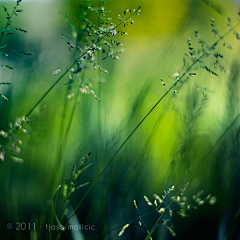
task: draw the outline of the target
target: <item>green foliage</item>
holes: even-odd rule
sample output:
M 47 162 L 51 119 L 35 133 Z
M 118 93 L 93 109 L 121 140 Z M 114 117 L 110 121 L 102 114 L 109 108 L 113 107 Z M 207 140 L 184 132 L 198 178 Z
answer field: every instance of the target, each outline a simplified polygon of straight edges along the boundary
M 79 189 L 86 186 L 88 182 L 77 186 L 77 181 L 90 164 L 86 166 L 90 153 L 81 159 L 80 163 L 74 166 L 70 180 L 64 179 L 63 184 L 58 186 L 58 182 L 61 178 L 62 162 L 64 155 L 64 150 L 73 121 L 74 110 L 78 101 L 82 98 L 82 94 L 88 94 L 100 102 L 99 91 L 94 89 L 94 82 L 102 83 L 102 79 L 90 78 L 88 72 L 95 71 L 105 73 L 109 73 L 102 64 L 105 61 L 119 59 L 119 54 L 123 52 L 119 47 L 123 46 L 118 40 L 117 36 L 129 35 L 119 27 L 125 27 L 134 24 L 133 17 L 141 12 L 140 6 L 137 10 L 128 9 L 116 17 L 120 23 L 115 24 L 104 6 L 104 1 L 99 1 L 99 7 L 91 7 L 88 1 L 82 1 L 76 18 L 64 12 L 60 12 L 65 18 L 71 30 L 71 37 L 64 34 L 61 35 L 67 40 L 67 46 L 71 55 L 72 63 L 65 71 L 59 68 L 53 72 L 53 76 L 61 74 L 55 82 L 32 108 L 27 114 L 11 123 L 7 131 L 0 131 L 4 143 L 0 143 L 0 159 L 4 162 L 6 153 L 8 150 L 13 161 L 22 163 L 23 159 L 19 157 L 21 141 L 18 136 L 18 131 L 27 132 L 27 124 L 32 113 L 36 108 L 60 81 L 64 76 L 68 75 L 68 82 L 64 85 L 67 89 L 64 105 L 63 117 L 60 122 L 60 131 L 61 135 L 58 140 L 58 151 L 56 155 L 56 162 L 53 175 L 54 180 L 51 191 L 53 200 L 53 207 L 55 219 L 61 230 L 65 230 L 70 218 L 74 215 L 86 197 L 114 159 L 145 120 L 166 96 L 170 91 L 176 95 L 181 92 L 182 88 L 186 82 L 192 83 L 194 90 L 186 104 L 187 113 L 183 116 L 184 128 L 187 132 L 186 137 L 181 139 L 181 143 L 172 162 L 172 169 L 177 163 L 186 166 L 186 173 L 183 181 L 184 185 L 174 196 L 170 197 L 175 188 L 171 187 L 161 196 L 154 194 L 152 202 L 147 196 L 143 196 L 145 201 L 158 215 L 158 219 L 150 230 L 134 199 L 134 205 L 139 216 L 122 225 L 118 236 L 122 236 L 128 227 L 137 219 L 140 225 L 144 226 L 147 235 L 145 239 L 152 239 L 152 235 L 157 228 L 160 220 L 173 236 L 176 236 L 173 225 L 174 212 L 183 217 L 188 217 L 191 209 L 196 209 L 207 203 L 211 205 L 216 203 L 217 198 L 209 194 L 203 197 L 203 190 L 189 197 L 186 193 L 187 186 L 206 157 L 205 156 L 195 169 L 188 169 L 188 163 L 185 159 L 190 159 L 191 155 L 186 156 L 195 136 L 192 134 L 196 120 L 203 110 L 209 99 L 208 95 L 210 91 L 194 81 L 200 70 L 205 70 L 215 77 L 219 76 L 218 70 L 228 73 L 222 63 L 223 55 L 215 49 L 221 41 L 225 47 L 231 50 L 231 46 L 224 42 L 227 34 L 231 31 L 238 41 L 240 36 L 236 30 L 236 26 L 232 26 L 231 19 L 227 20 L 228 31 L 225 35 L 221 35 L 215 25 L 215 20 L 211 19 L 212 32 L 217 39 L 212 45 L 208 45 L 195 30 L 195 37 L 200 47 L 195 48 L 191 38 L 187 38 L 188 51 L 184 55 L 182 68 L 173 75 L 173 83 L 136 126 L 108 161 L 80 200 L 71 215 L 67 220 L 68 208 L 72 195 Z M 0 44 L 3 36 L 13 34 L 11 26 L 12 16 L 23 11 L 16 9 L 21 1 L 17 1 L 12 14 L 9 14 L 7 8 L 2 6 L 7 15 L 7 24 L 1 35 Z M 28 52 L 6 49 L 7 45 L 1 45 L 1 57 L 8 57 L 8 50 L 16 56 L 33 54 Z M 62 218 L 59 221 L 56 206 L 59 199 L 63 199 Z M 214 58 L 214 71 L 206 59 L 210 56 Z M 203 96 L 201 102 L 196 106 L 199 91 Z M 2 68 L 14 70 L 10 65 L 1 65 Z M 17 31 L 25 33 L 28 32 L 21 28 L 13 28 Z M 72 109 L 68 108 L 70 100 L 74 98 Z M 162 85 L 166 86 L 165 81 L 161 78 Z M 50 239 L 52 234 L 48 233 L 46 238 Z M 8 100 L 1 92 L 0 94 L 4 99 Z M 50 216 L 48 221 L 54 223 Z M 60 238 L 62 231 L 56 235 Z M 174 108 L 180 113 L 179 107 Z M 210 1 L 204 1 L 208 6 Z M 7 85 L 12 83 L 0 82 Z M 62 197 L 57 197 L 60 192 Z

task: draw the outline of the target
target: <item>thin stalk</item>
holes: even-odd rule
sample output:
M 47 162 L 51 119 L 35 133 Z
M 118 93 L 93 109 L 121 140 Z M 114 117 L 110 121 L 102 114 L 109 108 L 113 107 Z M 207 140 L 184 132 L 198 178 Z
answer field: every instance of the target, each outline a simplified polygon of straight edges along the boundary
M 65 96 L 64 103 L 63 112 L 63 116 L 61 120 L 60 131 L 60 135 L 58 139 L 58 149 L 59 149 L 56 155 L 55 166 L 53 170 L 53 174 L 52 191 L 52 197 L 50 198 L 54 199 L 53 204 L 55 203 L 56 193 L 55 186 L 58 184 L 60 176 L 61 176 L 62 168 L 62 164 L 61 164 L 63 157 L 64 151 L 63 153 L 64 142 L 66 141 L 65 137 L 62 137 L 64 130 L 64 126 L 66 122 L 67 112 L 68 108 L 67 110 L 68 99 Z M 54 216 L 55 215 L 56 215 L 54 208 L 52 205 L 50 213 L 49 222 L 51 224 L 53 224 Z M 52 240 L 52 231 L 48 231 L 46 239 Z M 69 95 L 70 89 L 69 84 L 68 86 L 66 95 L 67 97 Z M 58 186 L 57 190 L 61 189 Z
M 78 97 L 80 93 L 80 90 L 77 95 L 76 97 L 75 95 L 75 100 L 73 108 L 71 113 L 69 122 L 67 126 L 67 127 L 63 140 L 63 145 L 61 146 L 66 146 L 66 142 L 69 134 L 73 119 L 74 114 L 76 109 L 77 101 Z M 62 231 L 59 231 L 57 235 L 57 238 L 55 239 L 59 240 L 61 237 Z M 67 206 L 68 205 L 65 205 L 65 209 Z M 61 226 L 62 226 L 61 222 L 60 225 Z
M 64 103 L 63 114 L 63 115 L 62 119 L 59 134 L 60 132 L 58 147 L 59 145 L 59 153 L 57 154 L 56 161 L 56 166 L 54 172 L 54 176 L 55 182 L 58 181 L 57 176 L 57 172 L 58 174 L 61 167 L 61 161 L 63 156 L 63 152 L 62 150 L 65 145 L 66 137 L 66 133 L 65 136 L 63 135 L 64 131 L 64 127 L 66 123 L 66 119 L 68 115 L 68 109 L 67 104 L 68 106 L 68 101 L 67 97 L 70 92 L 71 91 L 69 85 L 68 87 Z M 53 182 L 53 187 L 55 187 L 55 185 Z
M 73 117 L 75 110 L 77 98 L 79 94 L 80 91 L 79 91 L 75 99 L 74 107 L 73 108 L 71 113 L 69 122 L 67 126 L 66 131 L 64 131 L 64 127 L 66 124 L 66 118 L 68 115 L 68 106 L 67 108 L 68 102 L 69 100 L 65 97 L 63 112 L 63 117 L 61 122 L 60 131 L 59 141 L 58 145 L 59 147 L 59 151 L 56 157 L 56 162 L 54 171 L 53 176 L 52 190 L 55 191 L 55 187 L 57 185 L 62 173 L 62 161 L 64 152 L 64 148 L 66 145 L 67 140 Z M 54 217 L 55 213 L 54 211 L 51 211 L 50 219 L 50 223 L 52 222 Z M 66 95 L 67 96 L 70 94 L 71 90 L 71 88 L 69 84 L 68 86 Z M 49 235 L 50 235 L 49 239 L 51 239 L 51 237 L 52 233 L 50 231 Z M 85 73 L 86 70 L 83 73 L 83 78 Z M 55 197 L 55 192 L 54 192 L 53 196 Z
M 100 171 L 101 170 L 103 166 L 102 151 L 102 107 L 101 101 L 99 101 L 97 102 L 98 106 L 98 171 Z M 100 231 L 103 232 L 105 231 L 106 221 L 105 212 L 106 214 L 106 209 L 104 195 L 104 181 L 103 176 L 100 180 L 100 206 Z M 102 99 L 102 89 L 101 76 L 101 72 L 98 68 L 98 80 L 99 78 L 98 87 L 98 95 L 99 99 Z M 98 52 L 97 59 L 98 65 L 100 65 L 101 59 L 101 54 L 99 50 Z M 101 1 L 102 0 L 99 0 L 99 6 L 98 4 L 99 13 L 100 15 Z M 100 16 L 98 16 L 98 29 L 100 26 Z

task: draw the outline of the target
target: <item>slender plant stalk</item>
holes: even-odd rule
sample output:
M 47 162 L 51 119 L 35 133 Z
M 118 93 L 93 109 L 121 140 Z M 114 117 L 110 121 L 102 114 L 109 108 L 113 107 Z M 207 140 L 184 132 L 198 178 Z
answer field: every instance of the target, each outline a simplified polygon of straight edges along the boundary
M 70 118 L 66 131 L 64 138 L 65 139 L 64 144 L 65 145 L 67 144 L 65 144 L 69 134 L 71 125 L 73 120 L 73 118 L 76 108 L 78 96 L 79 96 L 80 92 L 78 92 L 77 97 L 76 95 L 75 100 L 73 108 L 71 113 Z M 55 239 L 59 240 L 61 238 L 62 232 L 63 231 L 59 231 L 57 235 L 57 238 Z M 60 226 L 62 226 L 61 222 L 60 221 Z
M 60 132 L 63 136 L 62 139 L 60 135 L 59 140 L 59 152 L 56 158 L 56 164 L 54 177 L 53 191 L 55 191 L 55 186 L 59 180 L 59 177 L 61 177 L 62 168 L 62 164 L 61 164 L 63 157 L 64 152 L 63 151 L 65 148 L 67 144 L 67 141 L 70 130 L 72 123 L 75 111 L 76 110 L 77 100 L 80 93 L 80 91 L 78 91 L 78 93 L 75 97 L 74 105 L 70 114 L 69 113 L 70 117 L 68 124 L 66 123 L 66 116 L 68 116 L 67 112 L 68 112 L 67 104 L 69 100 L 66 98 L 65 97 L 64 112 L 64 116 L 61 123 L 61 127 Z M 69 95 L 71 90 L 68 86 L 67 95 Z M 59 232 L 57 240 L 58 238 L 59 240 L 62 232 Z M 65 125 L 67 124 L 67 126 L 65 132 L 64 131 L 64 125 Z M 86 69 L 84 69 L 83 75 L 83 79 L 86 71 Z M 55 192 L 54 195 L 52 196 L 55 196 Z
M 56 156 L 56 160 L 55 167 L 53 171 L 53 181 L 52 186 L 53 196 L 54 198 L 56 194 L 55 190 L 55 186 L 57 185 L 62 174 L 62 161 L 64 153 L 65 146 L 66 146 L 69 133 L 72 122 L 76 107 L 77 101 L 80 92 L 79 90 L 77 96 L 75 96 L 75 100 L 74 105 L 70 114 L 68 114 L 68 109 L 69 111 L 68 105 L 69 99 L 65 96 L 63 111 L 63 117 L 61 120 L 59 141 L 58 144 L 58 148 L 59 150 Z M 53 222 L 54 215 L 56 216 L 55 212 L 56 211 L 51 211 L 50 223 Z M 70 95 L 71 89 L 69 83 L 68 86 L 66 96 Z M 70 119 L 68 123 L 68 125 L 67 122 L 67 116 L 68 116 L 70 115 Z M 83 75 L 83 79 L 86 71 L 86 69 L 84 69 Z M 67 124 L 67 126 L 65 131 L 64 126 Z M 49 239 L 51 239 L 51 232 L 50 235 Z M 53 210 L 54 210 L 54 206 L 53 205 Z
M 67 112 L 67 101 L 68 101 L 67 97 L 65 97 L 64 102 L 63 113 L 63 117 L 61 118 L 60 131 L 59 130 L 60 134 L 58 141 L 58 149 L 59 149 L 56 155 L 55 166 L 55 167 L 53 170 L 53 180 L 51 190 L 52 188 L 52 199 L 56 198 L 56 192 L 55 187 L 57 184 L 59 180 L 60 175 L 61 177 L 62 167 L 61 162 L 62 162 L 64 146 L 64 141 L 65 143 L 66 139 L 65 137 L 62 137 L 64 130 L 64 126 L 66 122 Z M 52 224 L 54 219 L 54 217 L 56 214 L 55 210 L 53 205 L 50 213 L 49 221 L 51 225 Z M 48 230 L 46 239 L 52 240 L 52 231 L 49 231 Z M 68 95 L 70 90 L 68 85 L 67 94 L 65 95 Z M 56 189 L 58 190 L 61 188 L 59 187 Z M 55 204 L 55 200 L 54 199 L 53 204 Z
M 98 171 L 99 171 L 103 168 L 102 149 L 102 105 L 101 101 L 99 101 L 97 102 L 98 106 Z M 103 232 L 105 231 L 105 226 L 106 220 L 105 216 L 106 216 L 105 212 L 106 210 L 105 206 L 104 191 L 104 181 L 103 177 L 102 177 L 99 184 L 100 186 L 100 231 Z M 98 84 L 98 98 L 101 99 L 102 99 L 102 89 L 101 76 L 101 72 L 99 68 L 97 73 L 99 81 Z M 97 60 L 98 66 L 100 65 L 101 59 L 101 55 L 100 51 L 98 51 Z M 98 29 L 100 26 L 100 16 L 98 16 L 98 20 L 97 25 L 98 23 Z M 101 0 L 99 0 L 99 3 L 98 8 L 100 12 L 101 4 Z

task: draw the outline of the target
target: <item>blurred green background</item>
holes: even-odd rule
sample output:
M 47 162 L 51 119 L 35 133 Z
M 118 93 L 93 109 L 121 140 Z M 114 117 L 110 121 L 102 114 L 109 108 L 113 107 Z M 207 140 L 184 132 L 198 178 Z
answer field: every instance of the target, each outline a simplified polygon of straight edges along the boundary
M 64 111 L 64 104 L 66 100 L 68 76 L 64 77 L 31 114 L 31 121 L 27 127 L 28 133 L 21 135 L 22 143 L 20 156 L 25 161 L 21 164 L 16 163 L 7 157 L 0 165 L 0 210 L 1 232 L 5 239 L 36 239 L 32 231 L 19 231 L 6 229 L 7 223 L 27 222 L 36 223 L 47 221 L 54 186 L 61 183 L 64 177 L 70 179 L 72 166 L 91 150 L 90 160 L 92 166 L 83 173 L 78 183 L 93 182 L 115 152 L 139 122 L 171 85 L 174 80 L 172 75 L 181 69 L 184 52 L 188 52 L 187 37 L 191 37 L 194 47 L 199 48 L 194 35 L 195 29 L 210 46 L 217 39 L 212 35 L 211 18 L 214 18 L 219 32 L 223 35 L 227 30 L 227 17 L 231 18 L 233 25 L 237 23 L 237 2 L 224 0 L 218 1 L 191 0 L 153 1 L 109 1 L 105 3 L 105 8 L 112 11 L 110 15 L 116 23 L 118 14 L 123 14 L 123 10 L 141 7 L 142 11 L 139 16 L 134 17 L 134 24 L 125 28 L 129 36 L 116 37 L 123 45 L 124 53 L 119 55 L 119 60 L 104 60 L 101 64 L 110 74 L 100 74 L 104 81 L 101 85 L 101 102 L 88 95 L 82 94 L 74 113 L 67 140 L 63 142 L 64 132 L 61 126 L 63 117 L 69 122 L 74 102 L 72 98 Z M 154 193 L 162 196 L 163 192 L 173 185 L 179 190 L 199 163 L 239 113 L 239 43 L 231 33 L 224 40 L 234 48 L 230 51 L 219 44 L 218 51 L 224 56 L 222 63 L 229 73 L 221 73 L 218 69 L 219 78 L 202 69 L 196 71 L 197 75 L 185 83 L 175 94 L 171 91 L 149 116 L 112 161 L 78 210 L 77 215 L 80 223 L 95 225 L 95 231 L 84 231 L 87 240 L 139 216 L 133 204 L 135 198 L 142 214 L 152 211 L 143 198 L 144 194 L 152 200 Z M 1 91 L 8 97 L 9 101 L 0 100 L 1 115 L 0 124 L 1 129 L 7 130 L 9 122 L 27 113 L 58 78 L 52 74 L 57 69 L 67 70 L 73 60 L 73 55 L 68 50 L 67 40 L 60 34 L 71 35 L 71 31 L 64 18 L 57 10 L 67 12 L 74 17 L 78 11 L 79 1 L 24 1 L 19 5 L 23 12 L 13 19 L 12 26 L 19 27 L 28 30 L 26 34 L 18 32 L 3 38 L 2 45 L 7 44 L 9 48 L 32 52 L 34 56 L 15 56 L 10 53 L 8 58 L 1 56 L 1 65 L 6 64 L 14 66 L 15 71 L 0 69 L 1 82 L 12 82 L 10 86 L 1 85 Z M 203 189 L 206 197 L 209 193 L 217 197 L 217 203 L 212 206 L 207 203 L 196 210 L 189 211 L 190 218 L 181 218 L 175 214 L 173 220 L 173 226 L 177 235 L 174 239 L 217 239 L 228 234 L 228 239 L 240 239 L 236 226 L 239 222 L 239 120 L 237 120 L 216 146 L 195 174 L 186 193 L 190 200 L 192 195 Z M 97 239 L 144 239 L 147 231 L 135 221 L 126 231 L 121 238 L 117 236 L 121 228 L 108 232 Z M 169 239 L 173 238 L 161 224 L 153 234 L 153 239 Z M 76 191 L 71 199 L 71 205 L 75 207 L 89 186 Z M 93 79 L 92 88 L 99 94 L 98 75 L 93 70 L 89 70 L 89 77 Z M 150 230 L 158 218 L 157 213 L 147 215 L 144 219 Z M 7 18 L 2 8 L 0 14 L 0 29 L 4 28 Z M 1 1 L 10 11 L 16 4 L 12 1 Z M 214 59 L 210 57 L 206 62 L 213 69 Z M 72 239 L 71 232 L 66 232 L 62 239 Z M 94 6 L 98 6 L 98 1 L 89 1 Z M 164 79 L 166 86 L 162 85 L 160 78 Z M 59 206 L 59 214 L 63 210 Z

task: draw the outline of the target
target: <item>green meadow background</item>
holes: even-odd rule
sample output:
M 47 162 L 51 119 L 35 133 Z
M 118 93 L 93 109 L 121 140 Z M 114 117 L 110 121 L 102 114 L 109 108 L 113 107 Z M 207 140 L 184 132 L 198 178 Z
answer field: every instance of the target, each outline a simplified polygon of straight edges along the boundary
M 198 49 L 198 44 L 194 36 L 195 29 L 210 46 L 217 39 L 212 35 L 211 18 L 215 20 L 219 33 L 224 34 L 227 30 L 227 17 L 231 18 L 233 25 L 237 24 L 237 11 L 239 6 L 236 2 L 224 0 L 218 1 L 189 0 L 153 1 L 109 1 L 105 3 L 105 8 L 112 11 L 110 15 L 117 22 L 117 14 L 123 14 L 124 9 L 137 9 L 140 5 L 143 12 L 133 18 L 134 24 L 124 29 L 129 35 L 116 38 L 124 45 L 118 49 L 124 51 L 118 60 L 104 60 L 101 64 L 110 74 L 101 73 L 101 93 L 99 93 L 99 75 L 93 70 L 88 70 L 87 76 L 92 79 L 92 87 L 101 98 L 100 102 L 89 95 L 82 94 L 80 100 L 76 105 L 67 140 L 63 140 L 62 118 L 65 118 L 65 128 L 70 120 L 75 98 L 69 99 L 65 111 L 64 106 L 66 100 L 68 75 L 61 80 L 31 114 L 31 121 L 27 127 L 28 133 L 21 135 L 22 144 L 20 156 L 25 161 L 21 164 L 14 162 L 8 157 L 0 165 L 0 229 L 3 239 L 37 239 L 34 230 L 16 231 L 16 223 L 47 223 L 53 190 L 65 177 L 70 180 L 73 165 L 91 150 L 91 156 L 88 161 L 93 164 L 79 178 L 78 183 L 93 182 L 110 159 L 134 128 L 174 82 L 172 75 L 181 69 L 184 52 L 188 51 L 187 38 L 191 38 L 194 46 Z M 230 33 L 225 40 L 234 50 L 225 49 L 220 43 L 217 49 L 224 57 L 221 61 L 228 73 L 217 71 L 219 78 L 202 69 L 196 71 L 197 75 L 176 89 L 177 93 L 170 92 L 142 124 L 112 161 L 77 211 L 79 223 L 95 225 L 94 231 L 82 231 L 87 239 L 143 239 L 147 234 L 143 226 L 139 226 L 138 220 L 131 224 L 122 237 L 117 237 L 121 227 L 111 231 L 104 235 L 98 236 L 139 216 L 133 204 L 136 199 L 141 214 L 145 214 L 154 210 L 142 199 L 145 194 L 152 201 L 154 192 L 161 196 L 163 192 L 174 185 L 176 190 L 180 189 L 193 171 L 234 119 L 240 111 L 239 96 L 239 41 Z M 27 29 L 27 33 L 16 32 L 12 35 L 4 37 L 2 44 L 7 44 L 9 48 L 33 52 L 33 56 L 0 56 L 1 65 L 8 64 L 15 67 L 15 71 L 0 68 L 0 82 L 11 82 L 11 85 L 1 85 L 1 91 L 8 97 L 9 101 L 0 100 L 0 129 L 7 130 L 10 121 L 14 121 L 19 116 L 26 115 L 35 104 L 59 77 L 52 74 L 57 69 L 66 70 L 73 61 L 72 53 L 68 50 L 67 39 L 61 37 L 61 33 L 71 36 L 71 31 L 64 18 L 56 10 L 68 12 L 74 17 L 78 11 L 79 1 L 23 1 L 18 8 L 24 11 L 13 19 L 12 26 Z M 191 196 L 204 189 L 203 197 L 211 194 L 217 197 L 217 203 L 212 206 L 207 203 L 195 210 L 188 211 L 190 217 L 182 218 L 174 213 L 173 226 L 177 235 L 173 238 L 166 229 L 160 224 L 153 235 L 153 239 L 223 239 L 221 234 L 228 234 L 228 239 L 240 239 L 237 228 L 239 221 L 239 154 L 239 120 L 237 120 L 218 143 L 194 175 L 186 192 L 191 203 Z M 89 187 L 87 186 L 74 193 L 71 199 L 71 205 L 75 207 Z M 159 217 L 155 211 L 143 218 L 149 231 Z M 0 29 L 4 28 L 6 21 L 4 10 L 0 9 Z M 14 1 L 1 1 L 10 11 L 15 5 Z M 61 239 L 75 239 L 68 230 Z M 210 57 L 205 63 L 212 69 L 214 59 Z M 43 230 L 39 239 L 44 239 L 47 235 Z M 7 229 L 7 223 L 13 223 L 13 229 Z M 93 6 L 98 6 L 98 1 L 90 1 Z M 59 216 L 62 211 L 59 197 Z M 161 82 L 161 78 L 165 81 L 165 87 Z M 57 234 L 53 231 L 52 240 Z

